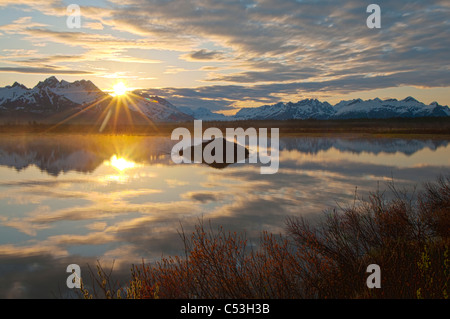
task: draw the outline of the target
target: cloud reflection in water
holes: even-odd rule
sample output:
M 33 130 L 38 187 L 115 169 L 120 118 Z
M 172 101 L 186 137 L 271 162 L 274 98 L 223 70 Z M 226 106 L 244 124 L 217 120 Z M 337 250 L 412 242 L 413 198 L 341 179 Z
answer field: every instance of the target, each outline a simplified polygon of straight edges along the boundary
M 0 298 L 20 293 L 26 296 L 49 296 L 53 286 L 43 279 L 64 284 L 64 270 L 68 263 L 95 263 L 95 259 L 114 260 L 128 271 L 130 263 L 157 259 L 162 255 L 179 254 L 182 247 L 178 232 L 181 223 L 188 234 L 199 218 L 211 220 L 214 225 L 223 225 L 227 230 L 238 231 L 245 230 L 250 240 L 256 242 L 261 230 L 282 232 L 286 215 L 316 215 L 325 209 L 352 201 L 356 187 L 362 197 L 393 177 L 399 185 L 411 185 L 433 180 L 437 175 L 450 172 L 450 148 L 446 140 L 284 138 L 280 140 L 280 171 L 275 175 L 261 175 L 257 164 L 233 164 L 222 170 L 216 170 L 201 164 L 174 165 L 170 160 L 171 140 L 163 137 L 90 137 L 84 136 L 44 137 L 0 139 L 1 202 L 0 227 Z M 36 268 L 42 273 L 41 280 L 35 277 Z M 55 268 L 62 270 L 58 276 L 52 274 Z

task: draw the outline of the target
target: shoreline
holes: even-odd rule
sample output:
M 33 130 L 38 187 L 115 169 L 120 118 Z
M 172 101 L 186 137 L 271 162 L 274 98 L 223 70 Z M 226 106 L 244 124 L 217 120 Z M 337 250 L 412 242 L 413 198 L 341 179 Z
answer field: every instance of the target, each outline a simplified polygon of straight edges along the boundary
M 225 132 L 226 128 L 241 128 L 245 130 L 251 127 L 256 129 L 267 128 L 270 137 L 270 128 L 279 128 L 279 137 L 301 136 L 310 137 L 333 137 L 356 138 L 360 137 L 373 138 L 437 138 L 450 139 L 450 120 L 446 118 L 416 118 L 412 119 L 382 119 L 334 120 L 287 120 L 269 121 L 265 120 L 235 121 L 220 122 L 216 121 L 202 121 L 203 132 L 206 128 L 215 127 Z M 176 123 L 157 123 L 153 126 L 149 125 L 120 125 L 113 127 L 106 127 L 101 133 L 98 126 L 93 124 L 42 124 L 37 123 L 31 124 L 6 124 L 0 125 L 0 135 L 57 135 L 61 134 L 80 135 L 97 135 L 102 136 L 115 135 L 150 136 L 170 136 L 174 129 L 182 127 L 186 128 L 193 134 L 194 122 L 178 122 Z

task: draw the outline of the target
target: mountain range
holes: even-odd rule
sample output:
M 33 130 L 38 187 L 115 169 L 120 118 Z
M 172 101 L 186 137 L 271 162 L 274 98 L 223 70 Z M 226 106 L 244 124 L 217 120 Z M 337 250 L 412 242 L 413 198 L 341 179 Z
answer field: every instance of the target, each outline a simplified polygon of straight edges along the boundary
M 123 98 L 114 97 L 102 91 L 90 81 L 83 80 L 70 83 L 64 80 L 60 81 L 54 77 L 49 77 L 32 88 L 28 88 L 16 82 L 11 86 L 0 88 L 0 119 L 4 122 L 12 122 L 32 120 L 47 123 L 66 121 L 73 123 L 85 123 L 102 122 L 106 119 L 113 118 L 116 124 L 142 124 L 156 122 L 168 122 L 191 121 L 193 117 L 180 111 L 168 101 L 159 97 L 149 95 L 141 91 L 134 91 Z
M 294 103 L 290 102 L 286 103 L 280 103 L 253 108 L 243 108 L 234 115 L 234 119 L 245 120 L 251 119 L 257 120 L 318 119 L 316 120 L 332 119 L 376 119 L 399 118 L 432 117 L 443 117 L 450 116 L 450 111 L 449 107 L 440 105 L 436 102 L 426 105 L 411 97 L 408 97 L 402 100 L 392 99 L 382 100 L 378 98 L 368 100 L 354 99 L 355 100 L 342 101 L 333 106 L 326 102 L 321 102 L 316 99 L 307 99 Z
M 90 81 L 86 80 L 75 81 L 71 83 L 52 76 L 39 83 L 33 88 L 29 88 L 17 82 L 10 86 L 0 88 L 0 122 L 6 123 L 26 121 L 53 122 L 69 121 L 73 123 L 85 123 L 102 122 L 107 118 L 113 118 L 116 124 L 124 124 L 128 123 L 141 124 L 157 122 L 184 122 L 199 119 L 206 121 L 265 120 L 313 119 L 318 120 L 341 119 L 376 119 L 430 117 L 450 117 L 450 108 L 434 102 L 428 105 L 418 101 L 412 97 L 408 97 L 402 100 L 392 99 L 382 100 L 378 98 L 366 100 L 356 99 L 340 102 L 334 105 L 314 99 L 306 99 L 296 102 L 279 103 L 252 108 L 241 108 L 233 117 L 213 112 L 206 108 L 176 107 L 164 98 L 148 94 L 145 90 L 135 90 L 123 98 L 114 97 L 102 91 Z

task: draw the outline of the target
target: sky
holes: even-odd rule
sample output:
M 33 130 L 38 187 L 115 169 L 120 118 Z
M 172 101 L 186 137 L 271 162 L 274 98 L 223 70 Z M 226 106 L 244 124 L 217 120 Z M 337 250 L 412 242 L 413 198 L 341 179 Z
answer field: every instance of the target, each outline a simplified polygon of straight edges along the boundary
M 201 107 L 229 115 L 235 113 L 241 108 L 313 98 L 332 103 L 355 98 L 404 98 L 410 95 L 427 104 L 434 101 L 450 106 L 450 0 L 404 1 L 262 0 L 107 0 L 98 1 L 26 0 L 20 1 L 0 0 L 0 86 L 12 85 L 16 80 L 30 88 L 51 75 L 69 82 L 82 79 L 90 80 L 103 90 L 110 90 L 116 82 L 122 81 L 131 89 L 145 89 L 167 99 L 176 106 Z M 377 3 L 381 9 L 381 28 L 370 29 L 365 22 L 370 14 L 365 11 L 370 3 Z M 66 21 L 73 21 L 67 7 L 74 3 L 80 7 L 80 28 L 70 28 Z

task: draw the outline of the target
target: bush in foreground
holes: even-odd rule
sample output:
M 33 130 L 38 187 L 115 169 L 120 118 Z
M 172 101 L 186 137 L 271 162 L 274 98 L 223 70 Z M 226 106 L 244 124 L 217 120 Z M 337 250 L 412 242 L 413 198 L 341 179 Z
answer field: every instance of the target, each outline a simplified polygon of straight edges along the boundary
M 388 201 L 380 191 L 370 195 L 369 200 L 360 200 L 349 207 L 325 213 L 322 219 L 315 223 L 301 217 L 289 217 L 286 222 L 286 235 L 274 235 L 264 231 L 261 235 L 259 248 L 250 246 L 244 234 L 227 232 L 222 227 L 215 230 L 201 221 L 189 238 L 182 230 L 181 235 L 185 248 L 185 256 L 166 257 L 154 264 L 133 265 L 130 283 L 125 287 L 112 289 L 109 275 L 98 265 L 98 276 L 96 280 L 106 298 L 134 298 L 289 298 L 448 298 L 450 273 L 449 240 L 450 212 L 450 177 L 440 177 L 435 183 L 427 183 L 421 193 L 411 197 L 391 184 L 391 190 L 395 197 Z M 366 269 L 369 264 L 378 264 L 381 269 L 381 289 L 369 289 L 366 285 Z M 87 289 L 81 288 L 85 297 L 93 297 Z

